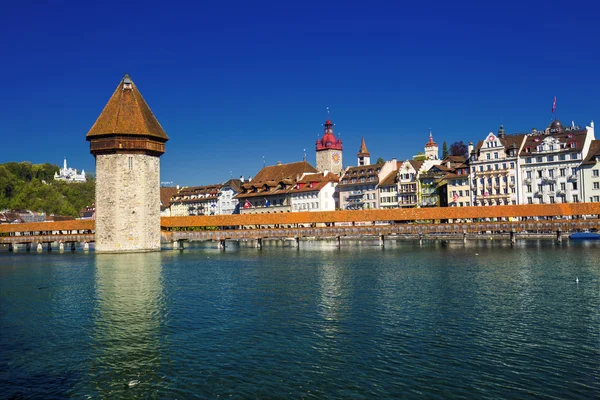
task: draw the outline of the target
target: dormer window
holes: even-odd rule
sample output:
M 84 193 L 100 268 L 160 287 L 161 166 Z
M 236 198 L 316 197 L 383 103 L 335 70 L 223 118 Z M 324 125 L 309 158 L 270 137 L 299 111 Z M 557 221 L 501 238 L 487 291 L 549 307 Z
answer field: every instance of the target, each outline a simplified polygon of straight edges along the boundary
M 576 148 L 577 146 L 577 142 L 573 141 L 570 143 L 570 147 L 572 148 Z

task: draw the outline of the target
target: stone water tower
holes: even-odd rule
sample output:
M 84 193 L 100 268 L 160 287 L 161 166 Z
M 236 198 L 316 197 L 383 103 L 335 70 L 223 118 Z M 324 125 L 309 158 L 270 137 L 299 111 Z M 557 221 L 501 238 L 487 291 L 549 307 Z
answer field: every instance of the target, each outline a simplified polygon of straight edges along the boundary
M 165 151 L 165 143 L 168 137 L 155 117 L 130 77 L 125 75 L 86 137 L 90 144 L 90 151 L 96 158 L 96 195 L 95 246 L 96 252 L 113 252 L 156 251 L 160 250 L 160 157 Z

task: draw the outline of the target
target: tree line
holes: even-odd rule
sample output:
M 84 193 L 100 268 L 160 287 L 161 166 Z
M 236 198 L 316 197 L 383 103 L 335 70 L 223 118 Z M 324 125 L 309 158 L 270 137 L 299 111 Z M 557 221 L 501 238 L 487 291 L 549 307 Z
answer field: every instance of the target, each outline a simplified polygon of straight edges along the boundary
M 33 164 L 29 162 L 10 162 L 0 165 L 0 210 L 28 210 L 57 215 L 78 217 L 81 209 L 92 204 L 95 200 L 95 181 L 92 175 L 86 176 L 88 182 L 82 183 L 69 183 L 62 181 L 54 181 L 54 173 L 59 171 L 59 167 L 50 163 L 40 164 Z

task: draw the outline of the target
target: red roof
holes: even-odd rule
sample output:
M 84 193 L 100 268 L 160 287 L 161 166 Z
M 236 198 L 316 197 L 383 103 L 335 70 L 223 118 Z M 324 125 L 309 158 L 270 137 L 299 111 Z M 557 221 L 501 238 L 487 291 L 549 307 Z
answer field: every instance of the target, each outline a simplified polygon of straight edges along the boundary
M 316 151 L 331 149 L 339 150 L 343 150 L 342 144 L 341 140 L 336 138 L 333 132 L 333 123 L 328 119 L 324 125 L 324 133 L 322 138 L 316 141 Z

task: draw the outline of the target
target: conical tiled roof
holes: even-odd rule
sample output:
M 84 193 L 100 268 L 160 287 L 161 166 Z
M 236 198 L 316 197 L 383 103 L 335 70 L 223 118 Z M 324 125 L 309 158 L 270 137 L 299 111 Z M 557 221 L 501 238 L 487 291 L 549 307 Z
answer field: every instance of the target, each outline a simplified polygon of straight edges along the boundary
M 359 152 L 359 154 L 364 155 L 370 155 L 369 151 L 367 149 L 364 137 L 362 137 L 362 140 Z
M 153 138 L 164 142 L 169 139 L 158 121 L 155 117 L 135 85 L 128 75 L 125 75 L 106 105 L 102 112 L 86 136 L 87 140 L 102 136 L 119 135 L 133 135 Z

